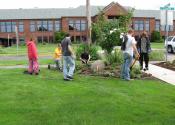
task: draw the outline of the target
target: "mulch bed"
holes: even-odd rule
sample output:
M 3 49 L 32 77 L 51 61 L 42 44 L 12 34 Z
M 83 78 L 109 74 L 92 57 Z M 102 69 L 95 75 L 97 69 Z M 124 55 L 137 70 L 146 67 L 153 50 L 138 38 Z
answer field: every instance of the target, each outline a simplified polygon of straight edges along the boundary
M 115 67 L 115 69 L 109 68 L 111 67 L 106 67 L 104 71 L 102 72 L 94 73 L 91 69 L 87 67 L 83 67 L 80 71 L 79 69 L 79 74 L 92 76 L 96 76 L 109 77 L 120 78 L 120 67 Z M 150 74 L 149 74 L 142 72 L 140 76 L 140 78 L 133 78 L 135 79 L 150 80 L 157 79 L 155 78 Z
M 153 65 L 159 66 L 163 68 L 169 69 L 175 71 L 175 64 L 174 63 L 164 62 L 159 62 L 161 63 L 157 63 Z

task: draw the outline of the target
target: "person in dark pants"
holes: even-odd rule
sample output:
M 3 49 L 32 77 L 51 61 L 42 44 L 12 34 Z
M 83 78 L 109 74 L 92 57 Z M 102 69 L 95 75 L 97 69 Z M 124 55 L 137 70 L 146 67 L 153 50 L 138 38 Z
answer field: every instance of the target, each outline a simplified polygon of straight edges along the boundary
M 85 51 L 81 54 L 80 59 L 81 60 L 83 64 L 88 64 L 91 58 L 90 54 L 87 52 Z
M 145 62 L 145 66 L 144 70 L 148 70 L 149 68 L 148 69 L 149 57 L 149 53 L 151 52 L 151 48 L 150 41 L 148 37 L 147 32 L 144 31 L 141 35 L 140 39 L 138 41 L 137 45 L 138 51 L 140 54 L 140 60 L 139 58 L 140 65 L 140 69 L 143 70 L 143 60 Z

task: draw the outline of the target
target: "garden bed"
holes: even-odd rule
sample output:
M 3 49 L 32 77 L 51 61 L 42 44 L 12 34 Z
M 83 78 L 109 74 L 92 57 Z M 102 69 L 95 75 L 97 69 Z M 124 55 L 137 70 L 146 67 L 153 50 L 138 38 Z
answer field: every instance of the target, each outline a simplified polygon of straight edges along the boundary
M 109 77 L 120 78 L 120 66 L 117 66 L 113 68 L 109 66 L 107 66 L 103 71 L 99 72 L 93 72 L 89 67 L 85 67 L 81 68 L 82 69 L 77 72 L 80 74 L 91 76 L 96 76 Z M 143 79 L 141 80 L 147 79 L 151 79 L 149 80 L 157 79 L 155 78 L 150 74 L 149 74 L 142 72 L 138 71 L 138 69 L 133 69 L 131 73 L 131 78 L 138 79 Z
M 154 65 L 159 66 L 163 68 L 169 69 L 173 71 L 175 71 L 175 61 L 172 62 L 174 63 L 166 62 L 162 62 L 154 64 Z

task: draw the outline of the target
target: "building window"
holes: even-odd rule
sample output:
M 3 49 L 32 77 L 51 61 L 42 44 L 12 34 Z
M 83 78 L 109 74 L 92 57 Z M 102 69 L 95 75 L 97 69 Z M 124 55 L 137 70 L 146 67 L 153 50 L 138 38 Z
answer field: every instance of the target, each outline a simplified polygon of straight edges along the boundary
M 70 32 L 72 29 L 73 31 L 75 27 L 74 26 L 74 21 L 73 20 L 69 20 L 69 28 Z
M 81 20 L 81 31 L 85 31 L 87 29 L 86 25 L 87 27 L 86 22 L 85 20 Z
M 53 21 L 48 21 L 48 31 L 53 31 Z
M 173 25 L 169 25 L 169 31 L 173 31 L 174 27 Z
M 139 30 L 142 31 L 144 30 L 144 21 L 139 21 Z
M 43 21 L 37 21 L 37 30 L 39 31 L 43 31 L 42 22 Z
M 61 27 L 60 26 L 60 20 L 56 20 L 58 21 L 55 21 L 55 31 L 60 31 Z
M 15 32 L 16 30 L 16 22 L 12 22 L 12 32 Z
M 76 20 L 74 25 L 76 30 L 77 31 L 81 31 L 81 20 Z
M 150 22 L 151 21 L 147 20 L 145 22 L 145 29 L 146 31 L 150 31 Z
M 160 31 L 160 21 L 157 20 L 155 23 L 157 23 L 155 25 L 155 29 L 156 31 Z
M 165 26 L 161 26 L 161 31 L 166 31 L 166 26 L 164 25 Z
M 35 32 L 36 31 L 35 28 L 35 22 L 34 21 L 30 21 L 30 32 Z
M 42 21 L 42 25 L 41 28 L 42 26 L 42 31 L 48 31 L 48 21 Z
M 6 32 L 6 23 L 5 22 L 1 22 L 1 32 Z
M 10 22 L 6 22 L 6 28 L 7 32 L 12 32 L 12 23 Z
M 23 22 L 19 22 L 18 26 L 19 32 L 24 32 L 24 23 Z
M 84 31 L 87 29 L 86 25 L 87 27 L 86 22 L 85 20 L 74 20 L 76 21 L 72 20 L 69 20 L 69 28 L 70 32 L 72 30 L 80 31 Z
M 134 21 L 134 30 L 137 30 L 138 32 L 139 28 L 139 21 Z

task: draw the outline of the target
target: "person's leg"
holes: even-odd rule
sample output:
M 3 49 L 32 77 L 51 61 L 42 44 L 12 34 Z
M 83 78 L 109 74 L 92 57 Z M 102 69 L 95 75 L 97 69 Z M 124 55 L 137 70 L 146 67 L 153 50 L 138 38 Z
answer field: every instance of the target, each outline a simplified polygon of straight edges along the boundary
M 33 60 L 33 70 L 35 74 L 38 74 L 39 70 L 39 65 L 37 60 Z
M 32 74 L 33 72 L 33 60 L 29 59 L 29 63 L 28 72 Z
M 142 53 L 140 53 L 139 64 L 140 62 L 140 68 L 142 71 L 143 67 L 143 58 L 144 54 Z
M 125 66 L 126 60 L 125 59 L 125 55 L 123 53 L 123 63 L 121 69 L 121 79 L 124 79 L 125 75 Z
M 62 62 L 61 61 L 63 60 L 59 59 L 58 62 L 59 71 L 60 70 L 62 70 Z
M 55 60 L 56 69 L 60 69 L 59 68 L 58 60 Z
M 68 66 L 68 63 L 67 56 L 63 56 L 63 73 L 64 79 L 67 79 L 68 72 L 68 68 L 67 70 Z
M 124 68 L 125 72 L 124 70 L 125 74 L 124 79 L 126 80 L 130 80 L 130 68 L 132 61 L 133 57 L 130 55 L 126 53 L 125 56 L 125 61 L 126 59 L 125 64 L 125 70 Z
M 144 56 L 145 62 L 145 67 L 148 71 L 148 67 L 149 57 L 148 53 L 145 53 L 145 58 Z
M 70 55 L 68 58 L 69 69 L 68 76 L 73 77 L 74 72 L 75 68 L 75 61 Z

